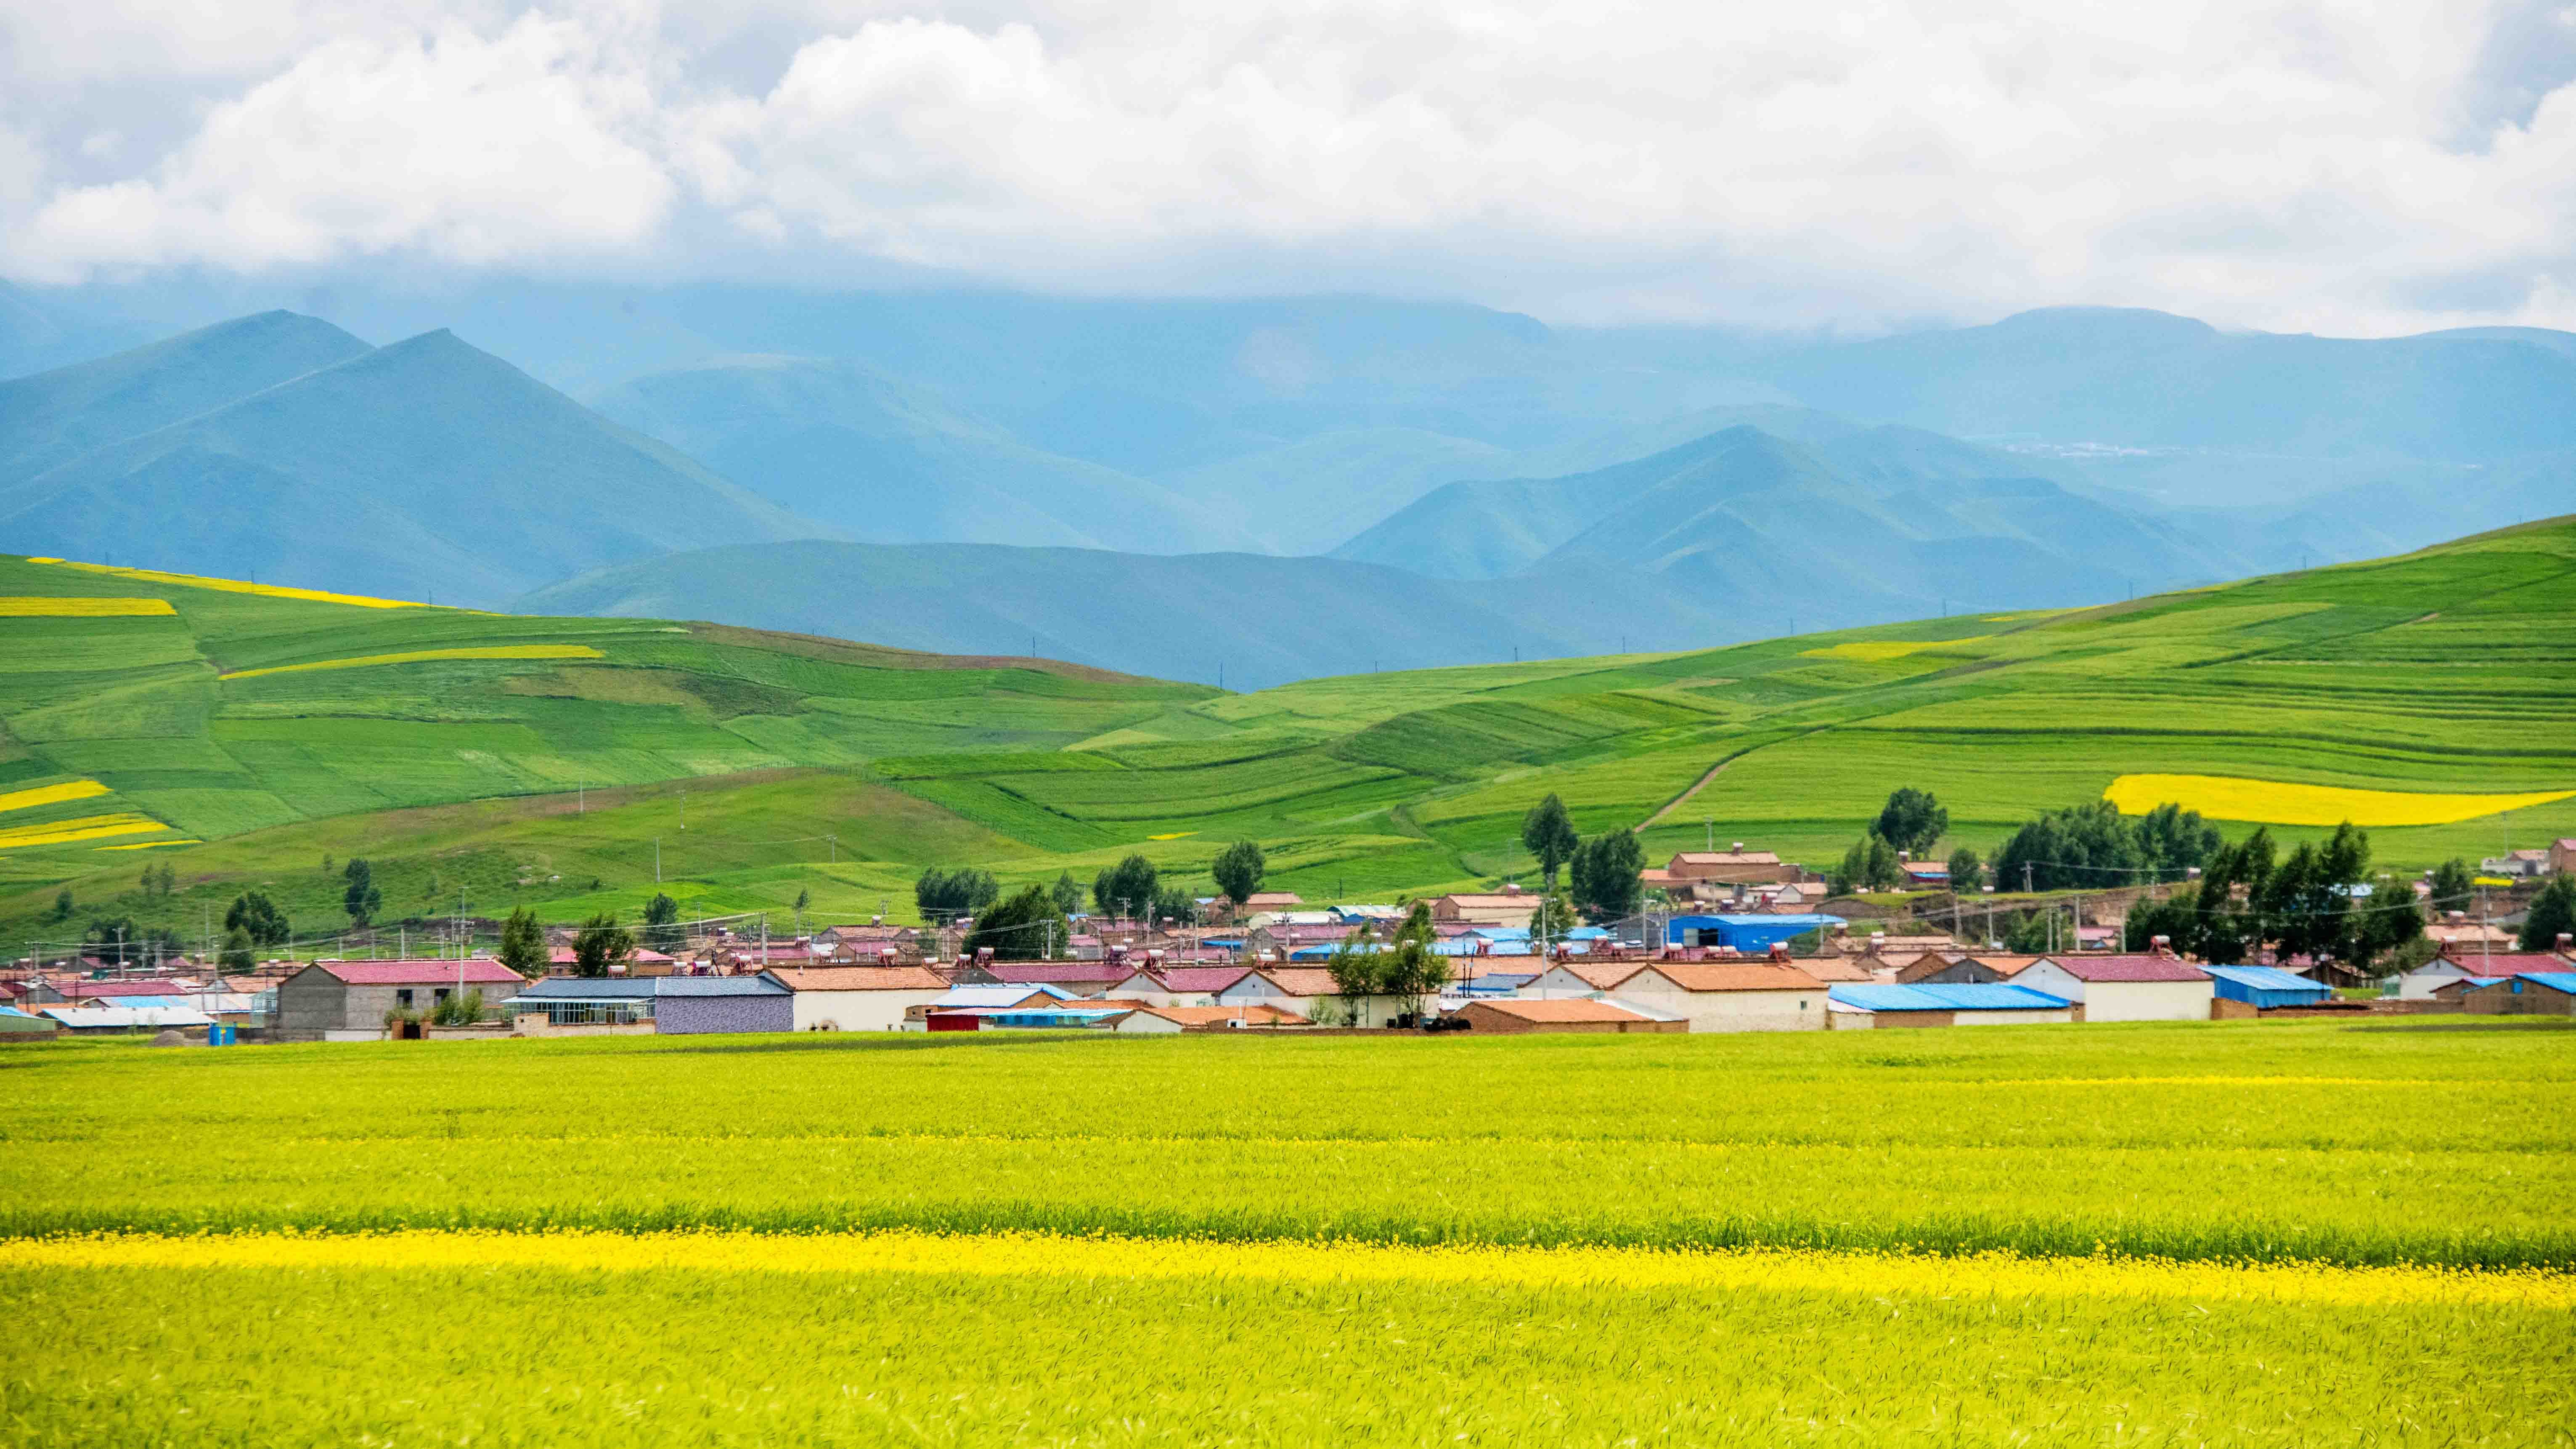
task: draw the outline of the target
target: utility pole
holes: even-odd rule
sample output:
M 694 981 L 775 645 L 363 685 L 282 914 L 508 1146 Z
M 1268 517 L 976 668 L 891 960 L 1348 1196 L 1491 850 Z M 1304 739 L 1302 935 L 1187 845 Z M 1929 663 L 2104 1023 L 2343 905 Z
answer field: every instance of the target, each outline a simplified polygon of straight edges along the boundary
M 654 843 L 655 881 L 658 886 L 662 881 L 661 856 L 661 838 L 656 837 Z
M 577 815 L 586 813 L 586 779 L 579 779 L 577 783 Z
M 827 834 L 825 838 L 828 844 L 829 858 L 829 863 L 837 864 L 837 835 Z

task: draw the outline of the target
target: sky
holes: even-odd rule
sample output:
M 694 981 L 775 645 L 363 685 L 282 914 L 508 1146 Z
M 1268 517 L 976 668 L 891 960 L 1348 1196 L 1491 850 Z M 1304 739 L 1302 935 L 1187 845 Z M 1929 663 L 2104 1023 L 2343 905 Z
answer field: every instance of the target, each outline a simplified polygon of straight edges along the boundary
M 211 273 L 273 278 L 328 271 L 663 279 L 791 278 L 836 286 L 924 276 L 1053 292 L 1196 296 L 1338 291 L 1479 301 L 1565 322 L 1718 322 L 1860 331 L 2068 302 L 2159 307 L 2231 326 L 2369 336 L 2484 323 L 2576 328 L 2576 0 L 2163 3 L 1478 3 L 1474 0 L 971 0 L 953 5 L 835 0 L 510 5 L 499 0 L 0 0 L 0 277 L 35 286 Z

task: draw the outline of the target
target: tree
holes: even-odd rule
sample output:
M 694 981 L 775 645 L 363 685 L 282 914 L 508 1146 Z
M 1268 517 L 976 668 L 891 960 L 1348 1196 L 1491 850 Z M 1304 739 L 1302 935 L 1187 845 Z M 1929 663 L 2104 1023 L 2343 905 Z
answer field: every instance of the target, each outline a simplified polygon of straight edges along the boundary
M 2455 856 L 2437 866 L 2431 875 L 2431 909 L 2438 914 L 2457 910 L 2465 911 L 2473 901 L 2475 892 L 2475 875 L 2466 860 Z
M 576 974 L 583 977 L 602 977 L 610 974 L 612 965 L 625 962 L 632 957 L 636 945 L 633 933 L 621 926 L 613 913 L 601 913 L 593 916 L 583 923 L 576 935 L 573 947 Z
M 916 903 L 926 921 L 943 922 L 978 913 L 999 897 L 999 886 L 989 872 L 968 867 L 951 870 L 931 866 L 925 870 L 915 885 Z
M 1069 946 L 1071 928 L 1047 887 L 1033 884 L 975 916 L 975 925 L 961 945 L 961 955 L 971 960 L 980 950 L 990 949 L 998 960 L 1045 960 Z
M 1985 867 L 1979 853 L 1971 847 L 1961 846 L 1951 852 L 1946 863 L 1952 892 L 1961 896 L 1977 894 L 1986 882 Z
M 221 968 L 228 971 L 247 971 L 256 965 L 255 944 L 247 931 L 233 927 L 227 931 L 218 958 Z
M 1408 1011 L 1419 1021 L 1424 998 L 1435 996 L 1450 982 L 1449 960 L 1432 951 L 1436 933 L 1428 903 L 1417 902 L 1390 942 L 1389 949 L 1377 958 L 1381 992 L 1408 1001 Z
M 2552 878 L 2534 897 L 2520 935 L 2520 945 L 2524 951 L 2539 952 L 2556 950 L 2560 935 L 2576 935 L 2576 878 L 2562 873 Z
M 2413 882 L 2383 875 L 2373 882 L 2368 908 L 2357 936 L 2357 960 L 2401 961 L 2424 935 L 2425 922 L 2415 896 Z M 2394 969 L 2408 969 L 2402 964 Z
M 1140 854 L 1130 854 L 1117 864 L 1098 873 L 1093 886 L 1093 896 L 1096 908 L 1101 914 L 1113 917 L 1152 911 L 1159 892 L 1159 876 L 1154 864 Z
M 1539 862 L 1545 888 L 1551 892 L 1555 889 L 1559 870 L 1572 856 L 1580 843 L 1565 806 L 1557 794 L 1550 793 L 1525 815 L 1520 836 L 1523 845 Z
M 1168 920 L 1183 924 L 1194 923 L 1198 913 L 1198 898 L 1184 886 L 1176 882 L 1159 883 L 1152 905 L 1151 915 L 1154 920 Z
M 2046 812 L 2019 828 L 1997 853 L 1993 866 L 1996 886 L 2005 891 L 2045 891 L 2101 888 L 2132 883 L 2140 872 L 2141 860 L 2136 832 L 2108 801 L 2095 802 Z
M 1069 917 L 1080 909 L 1083 901 L 1083 891 L 1068 871 L 1061 873 L 1051 889 L 1051 898 L 1060 914 Z
M 2212 854 L 2197 894 L 2197 929 L 2188 950 L 2210 964 L 2238 964 L 2244 962 L 2267 936 L 2267 920 L 2261 908 L 2275 867 L 2273 842 L 2266 827 L 2259 827 L 2247 839 Z M 2245 900 L 2240 906 L 2235 895 L 2241 887 Z
M 2156 936 L 2164 936 L 2177 954 L 2189 954 L 2199 930 L 2198 888 L 2185 888 L 2165 900 L 2141 902 L 2129 912 L 2123 927 L 2123 949 L 2130 952 L 2144 952 L 2150 949 Z
M 66 887 L 59 890 L 55 899 L 53 909 L 53 919 L 59 921 L 67 919 L 74 913 L 75 905 L 73 892 Z
M 800 918 L 810 905 L 810 890 L 801 887 L 794 903 L 794 910 L 799 914 Z
M 1344 1022 L 1357 1025 L 1361 1002 L 1378 993 L 1383 974 L 1379 958 L 1385 947 L 1375 939 L 1373 926 L 1365 923 L 1347 936 L 1336 946 L 1325 965 L 1341 1003 Z
M 1927 851 L 1947 830 L 1948 814 L 1931 793 L 1911 787 L 1901 787 L 1890 794 L 1876 822 L 1875 834 L 1896 849 L 1913 852 Z
M 1632 830 L 1624 827 L 1604 833 L 1580 844 L 1571 859 L 1572 901 L 1597 925 L 1635 914 L 1641 906 L 1643 890 L 1640 877 L 1646 863 L 1643 848 Z
M 498 951 L 499 962 L 524 978 L 532 980 L 546 975 L 550 966 L 550 954 L 542 927 L 533 909 L 522 906 L 514 909 L 502 926 Z M 647 921 L 651 921 L 651 910 L 648 906 Z
M 175 931 L 168 928 L 143 928 L 131 916 L 98 917 L 89 922 L 82 953 L 129 966 L 155 957 L 177 954 L 184 949 Z
M 2186 811 L 2170 801 L 2137 818 L 2133 827 L 2139 854 L 2151 880 L 2159 882 L 2182 880 L 2192 868 L 2202 867 L 2223 844 L 2219 830 L 2194 811 Z
M 175 892 L 175 868 L 165 862 L 145 867 L 140 882 L 143 893 L 147 896 L 167 897 Z
M 247 932 L 256 946 L 267 947 L 283 944 L 291 938 L 290 923 L 263 892 L 247 891 L 238 896 L 226 912 L 223 923 L 228 931 L 238 929 Z
M 1259 844 L 1249 839 L 1235 841 L 1219 854 L 1212 867 L 1212 875 L 1217 885 L 1238 908 L 1259 890 L 1266 871 L 1266 859 Z
M 1529 930 L 1534 940 L 1557 940 L 1582 922 L 1565 893 L 1542 893 L 1530 920 Z
M 658 892 L 647 904 L 643 914 L 643 942 L 650 949 L 666 955 L 676 954 L 685 948 L 685 928 L 679 924 L 679 903 L 668 894 Z M 535 917 L 530 913 L 532 924 Z
M 342 872 L 345 887 L 343 895 L 344 908 L 355 926 L 365 926 L 380 908 L 382 896 L 373 879 L 371 863 L 366 858 L 350 858 Z
M 1904 884 L 1905 876 L 1897 852 L 1887 841 L 1873 833 L 1854 843 L 1835 870 L 1829 873 L 1829 889 L 1835 894 L 1847 894 L 1855 890 L 1888 890 Z

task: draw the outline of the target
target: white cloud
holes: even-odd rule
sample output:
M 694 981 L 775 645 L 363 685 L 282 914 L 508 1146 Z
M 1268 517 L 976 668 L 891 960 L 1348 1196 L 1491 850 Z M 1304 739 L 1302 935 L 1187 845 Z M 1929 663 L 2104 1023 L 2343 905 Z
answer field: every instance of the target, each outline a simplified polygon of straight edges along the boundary
M 1246 0 L 1224 6 L 1030 0 L 782 4 L 584 9 L 510 19 L 465 9 L 336 40 L 281 21 L 273 68 L 137 174 L 64 186 L 13 234 L 6 265 L 23 276 L 186 261 L 245 268 L 387 252 L 531 269 L 604 254 L 676 270 L 829 269 L 835 258 L 889 258 L 1025 285 L 1150 292 L 1335 287 L 1437 292 L 1596 318 L 1682 314 L 1845 322 L 2079 300 L 2154 305 L 2249 325 L 2370 332 L 2496 319 L 2576 326 L 2576 90 L 2556 62 L 2498 68 L 2500 37 L 2554 33 L 2566 0 L 2503 0 L 2493 13 L 2453 0 L 2267 0 L 2150 6 L 1892 3 L 1859 6 Z

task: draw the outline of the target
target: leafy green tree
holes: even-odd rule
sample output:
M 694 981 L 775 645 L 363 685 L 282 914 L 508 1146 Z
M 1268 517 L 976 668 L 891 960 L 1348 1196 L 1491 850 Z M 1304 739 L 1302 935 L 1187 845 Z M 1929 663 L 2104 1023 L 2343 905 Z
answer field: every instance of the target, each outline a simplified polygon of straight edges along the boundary
M 969 867 L 950 870 L 931 866 L 925 870 L 915 885 L 916 903 L 926 921 L 943 922 L 978 913 L 999 898 L 999 885 L 989 872 Z
M 247 931 L 234 927 L 226 932 L 218 957 L 219 966 L 225 971 L 248 971 L 256 965 L 256 945 Z
M 1221 891 L 1239 907 L 1259 890 L 1266 873 L 1266 858 L 1258 842 L 1246 839 L 1233 842 L 1217 857 L 1212 867 L 1213 878 Z
M 2268 923 L 2262 908 L 2275 867 L 2275 848 L 2267 828 L 2259 827 L 2244 840 L 2220 850 L 2211 856 L 2196 896 L 2198 927 L 2187 951 L 2212 964 L 2241 964 L 2267 939 Z M 2236 897 L 2240 888 L 2245 895 L 2241 904 Z
M 1645 866 L 1645 853 L 1633 830 L 1624 827 L 1595 836 L 1579 845 L 1571 860 L 1570 880 L 1573 902 L 1596 924 L 1621 919 L 1636 913 L 1641 904 L 1643 891 L 1640 876 Z
M 68 919 L 75 912 L 75 903 L 72 891 L 66 887 L 59 890 L 55 899 L 53 909 L 53 919 L 59 921 Z
M 1059 913 L 1068 917 L 1080 910 L 1084 899 L 1081 887 L 1068 872 L 1061 872 L 1058 879 L 1051 888 L 1051 897 Z
M 800 916 L 809 908 L 811 900 L 809 890 L 801 887 L 794 903 L 794 909 Z
M 514 909 L 502 925 L 497 960 L 522 977 L 533 980 L 545 976 L 550 968 L 550 954 L 541 923 L 533 909 L 523 906 Z M 652 918 L 649 906 L 646 919 Z
M 2385 875 L 2372 882 L 2372 893 L 2355 939 L 2355 960 L 2379 961 L 2385 965 L 2402 961 L 2424 934 L 2425 921 L 2416 900 L 2412 882 Z M 2409 969 L 2404 965 L 2396 965 L 2392 969 Z
M 2576 935 L 2576 877 L 2561 873 L 2553 877 L 2534 897 L 2520 934 L 2520 945 L 2524 951 L 2539 952 L 2556 950 L 2560 935 Z
M 182 946 L 175 931 L 168 928 L 144 928 L 128 915 L 94 918 L 88 925 L 82 949 L 85 954 L 128 966 L 149 960 L 156 955 L 172 955 L 181 952 Z
M 1951 852 L 1946 863 L 1952 891 L 1960 895 L 1978 894 L 1986 882 L 1985 866 L 1978 851 L 1962 845 Z
M 583 977 L 601 977 L 611 974 L 612 965 L 628 961 L 633 955 L 636 945 L 633 933 L 620 925 L 614 913 L 601 913 L 593 916 L 583 923 L 575 937 L 573 948 L 576 974 Z
M 970 959 L 983 949 L 990 949 L 998 960 L 1043 960 L 1065 951 L 1070 942 L 1071 928 L 1048 887 L 1032 884 L 976 915 L 974 927 L 961 944 L 961 954 Z
M 1520 836 L 1523 846 L 1538 860 L 1545 888 L 1552 892 L 1556 887 L 1559 870 L 1570 859 L 1580 843 L 1566 808 L 1557 794 L 1551 792 L 1525 815 Z
M 1368 997 L 1379 994 L 1387 973 L 1381 960 L 1385 947 L 1376 939 L 1373 925 L 1364 922 L 1358 929 L 1344 937 L 1327 960 L 1325 968 L 1334 983 L 1343 1021 L 1349 1024 L 1357 1024 L 1361 1005 Z
M 2224 842 L 2216 826 L 2202 819 L 2198 812 L 2185 810 L 2170 801 L 2137 818 L 2133 826 L 2139 856 L 2152 881 L 2163 882 L 2184 879 L 2192 868 L 2204 866 Z
M 2098 801 L 2046 812 L 2020 827 L 1998 852 L 1993 866 L 1997 888 L 2006 891 L 2045 891 L 2097 889 L 2133 883 L 2143 867 L 2136 832 L 2108 801 Z
M 1117 864 L 1098 873 L 1093 886 L 1093 897 L 1096 908 L 1101 914 L 1114 917 L 1148 912 L 1154 909 L 1160 890 L 1159 874 L 1153 863 L 1140 854 L 1130 854 Z
M 658 892 L 644 908 L 642 939 L 647 948 L 666 955 L 677 954 L 685 948 L 685 929 L 679 922 L 679 903 L 667 893 Z
M 1890 794 L 1875 824 L 1874 834 L 1896 849 L 1913 852 L 1927 851 L 1948 829 L 1948 813 L 1931 793 L 1911 787 L 1901 787 Z
M 1582 919 L 1563 892 L 1541 894 L 1530 921 L 1529 929 L 1534 940 L 1556 940 L 1581 923 Z
M 1436 932 L 1428 903 L 1417 902 L 1392 938 L 1388 950 L 1378 958 L 1378 977 L 1383 993 L 1408 1001 L 1408 1011 L 1419 1020 L 1425 999 L 1436 996 L 1450 982 L 1450 962 L 1433 951 Z
M 290 923 L 265 893 L 253 890 L 240 894 L 225 913 L 224 922 L 227 931 L 238 929 L 247 932 L 256 946 L 269 947 L 285 944 L 291 937 Z
M 2468 909 L 2475 896 L 2475 875 L 2468 862 L 2457 856 L 2443 862 L 2434 869 L 2430 880 L 2431 894 L 2430 907 L 2437 913 Z
M 1836 894 L 1846 894 L 1856 890 L 1889 890 L 1903 884 L 1906 878 L 1897 852 L 1887 841 L 1873 833 L 1865 836 L 1851 847 L 1835 870 L 1829 873 L 1829 888 Z
M 344 889 L 343 896 L 344 908 L 355 926 L 366 926 L 381 907 L 382 895 L 373 878 L 371 863 L 366 858 L 350 858 L 343 870 Z
M 2129 912 L 2123 927 L 2123 949 L 2130 952 L 2144 952 L 2150 949 L 2156 936 L 2164 936 L 2178 954 L 2192 954 L 2199 927 L 2198 887 L 2179 890 L 2166 900 L 2141 902 Z
M 1178 882 L 1162 882 L 1158 886 L 1152 909 L 1152 918 L 1157 921 L 1168 920 L 1181 924 L 1194 924 L 1199 912 L 1197 897 L 1188 889 Z

